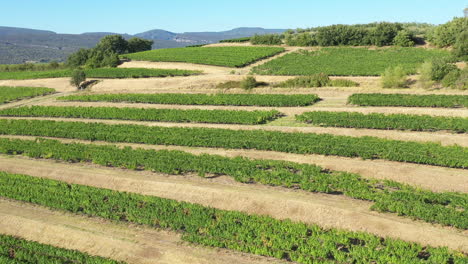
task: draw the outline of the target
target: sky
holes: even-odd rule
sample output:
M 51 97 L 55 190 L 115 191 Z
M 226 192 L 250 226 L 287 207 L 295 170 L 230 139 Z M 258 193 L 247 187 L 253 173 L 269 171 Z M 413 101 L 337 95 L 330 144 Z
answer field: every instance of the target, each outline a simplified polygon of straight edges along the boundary
M 402 22 L 426 22 L 436 24 L 444 23 L 455 17 L 463 17 L 463 9 L 468 6 L 468 0 L 235 0 L 231 1 L 211 0 L 92 0 L 0 0 L 1 13 L 0 18 L 0 26 L 6 26 L 50 30 L 61 33 L 109 32 L 134 34 L 153 29 L 163 29 L 174 32 L 220 31 L 232 29 L 238 27 L 257 27 L 286 29 L 293 28 L 302 28 L 336 24 L 348 24 L 365 23 L 379 21 Z

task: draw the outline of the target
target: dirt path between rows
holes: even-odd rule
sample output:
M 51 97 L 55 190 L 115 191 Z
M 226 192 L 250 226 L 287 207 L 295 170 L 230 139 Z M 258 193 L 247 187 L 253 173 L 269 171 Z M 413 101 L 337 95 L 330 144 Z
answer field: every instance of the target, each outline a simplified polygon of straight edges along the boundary
M 222 250 L 198 247 L 183 242 L 177 233 L 137 226 L 111 222 L 96 218 L 92 218 L 55 211 L 25 203 L 8 200 L 0 199 L 0 233 L 17 236 L 26 239 L 59 247 L 81 251 L 93 255 L 97 255 L 123 261 L 132 264 L 198 264 L 215 263 L 219 264 L 246 263 L 264 264 L 271 263 L 284 263 L 272 259 Z
M 392 237 L 434 246 L 447 246 L 453 249 L 468 252 L 468 231 L 463 232 L 452 228 L 442 227 L 399 217 L 395 215 L 373 212 L 369 210 L 370 203 L 345 197 L 288 190 L 260 185 L 248 185 L 237 183 L 226 177 L 221 177 L 209 180 L 196 176 L 170 176 L 157 173 L 132 171 L 117 169 L 105 169 L 101 167 L 83 164 L 68 164 L 23 158 L 0 156 L 0 167 L 4 171 L 12 173 L 20 173 L 78 184 L 83 184 L 96 187 L 138 193 L 200 204 L 220 209 L 240 211 L 255 214 L 267 215 L 280 219 L 291 219 L 295 221 L 318 224 L 326 228 L 338 228 L 356 231 L 363 231 L 386 237 Z
M 0 116 L 0 119 L 31 120 L 47 120 L 91 123 L 116 124 L 123 124 L 140 125 L 152 127 L 156 126 L 163 127 L 210 128 L 237 130 L 258 130 L 275 131 L 289 133 L 306 133 L 329 134 L 356 137 L 369 136 L 388 139 L 407 141 L 430 142 L 439 143 L 446 146 L 455 145 L 459 145 L 464 147 L 468 147 L 468 134 L 457 134 L 449 132 L 419 132 L 391 130 L 364 129 L 346 128 L 322 127 L 315 127 L 310 125 L 297 123 L 293 122 L 291 127 L 291 121 L 281 125 L 281 119 L 265 125 L 243 125 L 221 124 L 195 123 L 176 123 L 141 121 L 115 120 L 75 118 L 30 117 L 8 117 Z
M 281 160 L 299 163 L 317 165 L 330 170 L 337 171 L 344 171 L 358 174 L 365 178 L 374 179 L 386 179 L 409 184 L 433 191 L 437 192 L 450 191 L 460 192 L 464 193 L 468 192 L 468 185 L 466 180 L 468 177 L 468 170 L 441 167 L 389 161 L 381 160 L 364 160 L 357 158 L 350 158 L 319 155 L 307 155 L 268 151 L 213 148 L 201 148 L 178 146 L 169 146 L 123 143 L 111 143 L 100 141 L 92 141 L 56 138 L 50 138 L 66 143 L 75 142 L 87 144 L 127 146 L 134 148 L 150 149 L 157 150 L 178 150 L 183 151 L 197 155 L 203 154 L 218 155 L 228 157 L 245 157 L 253 159 Z M 0 138 L 4 138 L 33 140 L 38 137 L 1 135 Z

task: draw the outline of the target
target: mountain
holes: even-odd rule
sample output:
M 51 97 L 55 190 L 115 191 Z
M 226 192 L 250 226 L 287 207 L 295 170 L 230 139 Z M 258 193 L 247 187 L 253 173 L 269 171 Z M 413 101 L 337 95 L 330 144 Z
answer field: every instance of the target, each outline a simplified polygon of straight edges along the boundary
M 0 64 L 14 64 L 32 61 L 37 62 L 64 61 L 68 55 L 82 48 L 90 48 L 96 45 L 101 38 L 107 35 L 120 34 L 109 32 L 90 32 L 79 34 L 59 34 L 52 31 L 10 27 L 4 27 L 0 26 Z M 133 35 L 125 34 L 121 34 L 127 39 L 134 36 L 142 38 L 149 39 L 154 41 L 153 49 L 182 47 L 192 45 L 215 43 L 224 39 L 246 37 L 258 34 L 283 33 L 285 29 L 267 29 L 255 27 L 243 27 L 227 31 L 215 32 L 195 32 L 175 33 L 160 29 L 151 30 Z

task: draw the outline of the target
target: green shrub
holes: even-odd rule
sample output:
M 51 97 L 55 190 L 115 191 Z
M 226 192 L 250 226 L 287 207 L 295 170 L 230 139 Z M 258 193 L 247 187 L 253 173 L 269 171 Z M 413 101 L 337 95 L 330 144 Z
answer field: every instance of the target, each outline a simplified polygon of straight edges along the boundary
M 254 76 L 248 76 L 240 82 L 240 87 L 245 90 L 250 90 L 256 87 L 258 83 L 257 82 Z
M 250 42 L 254 45 L 279 45 L 283 44 L 282 37 L 281 35 L 277 34 L 267 34 L 265 35 L 254 35 L 254 36 L 250 38 Z
M 303 47 L 310 46 L 314 46 L 318 45 L 318 44 L 317 40 L 313 34 L 309 33 L 302 33 L 298 34 L 287 34 L 285 38 L 285 43 L 290 46 L 299 46 Z
M 459 34 L 454 45 L 453 49 L 453 53 L 455 57 L 459 60 L 462 60 L 467 61 L 468 59 L 468 29 Z
M 415 43 L 413 40 L 413 35 L 409 32 L 405 30 L 401 30 L 403 31 L 399 31 L 393 41 L 394 45 L 404 47 L 411 47 L 415 45 Z
M 466 68 L 462 70 L 459 77 L 455 83 L 455 84 L 454 88 L 457 89 L 467 90 L 468 88 L 468 68 L 464 67 Z
M 381 76 L 381 80 L 383 88 L 405 88 L 407 85 L 407 74 L 401 66 L 397 66 L 395 67 L 391 67 L 386 69 L 384 73 Z
M 447 74 L 445 76 L 442 80 L 441 83 L 444 87 L 448 87 L 453 88 L 455 87 L 457 81 L 461 74 L 459 69 L 455 69 Z
M 84 71 L 82 70 L 76 70 L 72 72 L 70 83 L 77 88 L 80 88 L 80 84 L 86 80 L 86 75 Z
M 426 61 L 420 66 L 419 70 L 420 76 L 419 80 L 419 84 L 422 88 L 426 89 L 431 88 L 434 84 L 435 83 L 432 79 L 432 65 L 433 65 L 431 61 Z
M 437 27 L 429 34 L 428 39 L 433 45 L 440 47 L 445 47 L 454 45 L 459 35 L 468 28 L 468 18 L 454 18 L 453 20 L 445 24 L 441 25 Z
M 437 59 L 432 61 L 431 76 L 432 80 L 435 81 L 441 81 L 448 73 L 457 69 L 456 65 L 448 63 L 447 64 L 447 60 L 443 59 Z
M 350 80 L 344 79 L 338 79 L 334 80 L 331 80 L 331 82 L 330 86 L 339 87 L 358 87 L 360 84 L 356 82 Z

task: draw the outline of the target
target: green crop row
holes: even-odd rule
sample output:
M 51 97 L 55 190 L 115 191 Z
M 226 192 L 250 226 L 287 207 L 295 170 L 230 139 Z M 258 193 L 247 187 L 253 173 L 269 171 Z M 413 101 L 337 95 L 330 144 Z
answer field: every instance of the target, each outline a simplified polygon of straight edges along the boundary
M 365 106 L 392 106 L 415 107 L 442 107 L 449 108 L 464 107 L 468 107 L 468 96 L 464 95 L 423 95 L 401 94 L 386 94 L 372 93 L 370 94 L 354 94 L 349 97 L 348 103 L 356 105 Z
M 2 104 L 16 100 L 22 99 L 39 96 L 50 94 L 55 92 L 55 90 L 51 88 L 33 87 L 10 87 L 0 86 L 0 104 Z
M 97 68 L 95 69 L 86 69 L 84 70 L 86 77 L 93 78 L 136 78 L 157 77 L 180 76 L 185 76 L 199 74 L 202 72 L 196 71 L 170 69 L 156 69 L 134 68 Z M 30 79 L 55 78 L 71 77 L 73 70 L 69 69 L 64 69 L 62 70 L 36 71 L 6 72 L 0 72 L 0 80 L 13 79 L 17 80 Z
M 402 130 L 425 131 L 432 131 L 447 130 L 459 133 L 466 133 L 468 130 L 468 118 L 456 117 L 446 117 L 423 115 L 395 114 L 384 114 L 378 113 L 364 114 L 356 112 L 340 112 L 318 111 L 311 112 L 306 112 L 295 117 L 299 121 L 309 123 L 320 126 L 331 127 L 363 128 L 393 130 L 391 129 Z
M 165 104 L 192 105 L 223 105 L 246 106 L 260 106 L 279 107 L 302 106 L 306 106 L 311 105 L 320 100 L 318 96 L 313 94 L 305 95 L 261 94 L 185 94 L 167 93 L 165 94 L 105 94 L 83 95 L 71 95 L 58 98 L 58 100 L 69 101 L 94 102 L 117 102 L 140 103 Z
M 284 51 L 284 48 L 270 47 L 195 47 L 193 48 L 181 48 L 161 49 L 122 55 L 125 57 L 134 60 L 142 61 L 171 62 L 184 62 L 191 63 L 212 65 L 232 67 L 243 67 L 261 59 L 263 59 L 275 55 Z
M 141 121 L 183 122 L 213 123 L 234 124 L 263 124 L 275 119 L 281 114 L 277 110 L 266 111 L 248 111 L 226 110 L 205 110 L 193 109 L 189 110 L 169 109 L 154 109 L 132 108 L 102 107 L 73 107 L 51 106 L 33 106 L 27 107 L 12 108 L 0 110 L 0 116 L 15 116 L 38 117 L 52 117 L 75 118 L 104 119 L 132 120 Z
M 382 238 L 366 233 L 332 229 L 326 230 L 315 225 L 299 223 L 286 220 L 279 220 L 266 216 L 249 215 L 241 212 L 220 210 L 199 205 L 161 198 L 67 183 L 53 180 L 37 178 L 25 175 L 17 175 L 0 172 L 0 196 L 76 213 L 113 220 L 140 224 L 182 232 L 184 240 L 203 245 L 224 248 L 308 264 L 320 262 L 325 263 L 452 263 L 457 264 L 466 263 L 467 258 L 463 253 L 451 251 L 446 248 L 423 247 L 419 244 L 388 238 Z
M 251 38 L 252 37 L 243 37 L 243 38 L 227 39 L 219 41 L 221 43 L 238 43 L 249 42 Z
M 41 264 L 52 263 L 56 264 L 77 263 L 104 264 L 124 264 L 124 262 L 120 262 L 104 258 L 89 255 L 78 251 L 65 249 L 30 241 L 15 237 L 0 234 L 0 263 L 13 263 L 17 264 L 26 263 L 43 263 Z M 1 178 L 6 174 L 0 173 Z
M 365 179 L 356 174 L 340 172 L 330 172 L 318 166 L 288 162 L 268 160 L 252 160 L 240 157 L 230 158 L 214 155 L 195 155 L 180 151 L 154 150 L 123 148 L 74 143 L 67 144 L 54 140 L 20 140 L 0 139 L 0 153 L 12 155 L 22 155 L 34 158 L 43 158 L 74 162 L 91 162 L 100 165 L 139 170 L 143 169 L 158 172 L 177 175 L 192 172 L 198 173 L 203 178 L 206 174 L 227 175 L 239 182 L 246 183 L 257 183 L 288 188 L 300 189 L 305 191 L 338 194 L 342 194 L 357 199 L 362 199 L 376 202 L 372 208 L 382 212 L 390 212 L 429 222 L 452 226 L 463 229 L 468 229 L 468 198 L 467 194 L 447 193 L 434 193 L 429 191 L 419 190 L 409 186 L 390 181 L 384 181 Z
M 253 149 L 305 154 L 318 154 L 348 157 L 360 157 L 364 159 L 380 159 L 433 165 L 457 168 L 468 168 L 468 149 L 460 146 L 445 146 L 435 143 L 427 143 L 406 141 L 390 140 L 372 137 L 359 137 L 339 136 L 327 134 L 301 133 L 287 133 L 274 131 L 254 130 L 240 130 L 200 128 L 162 127 L 157 126 L 151 127 L 139 125 L 113 125 L 97 123 L 69 122 L 64 122 L 40 120 L 4 120 L 0 121 L 0 134 L 56 137 L 89 140 L 98 140 L 110 142 L 121 142 L 200 147 L 214 147 L 232 149 Z
M 402 66 L 407 73 L 415 73 L 418 66 L 426 60 L 448 56 L 450 53 L 444 50 L 433 50 L 421 48 L 384 48 L 375 50 L 371 50 L 366 48 L 340 48 L 322 48 L 317 51 L 307 51 L 303 50 L 299 52 L 291 53 L 263 64 L 254 68 L 252 72 L 256 74 L 271 75 L 309 75 L 321 73 L 337 76 L 377 76 L 383 73 L 389 67 Z

